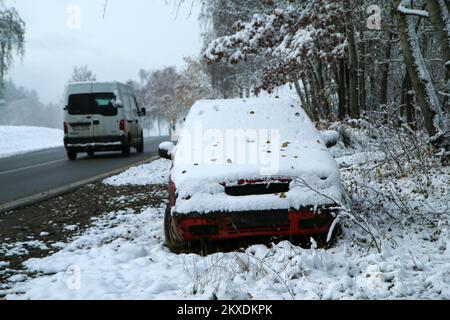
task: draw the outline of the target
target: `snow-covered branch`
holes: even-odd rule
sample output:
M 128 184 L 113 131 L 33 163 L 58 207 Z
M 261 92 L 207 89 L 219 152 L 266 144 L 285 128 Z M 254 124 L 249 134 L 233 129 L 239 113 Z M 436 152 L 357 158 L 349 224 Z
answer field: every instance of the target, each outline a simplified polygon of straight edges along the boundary
M 401 4 L 400 4 L 398 8 L 396 9 L 401 13 L 407 15 L 411 15 L 418 16 L 424 18 L 429 18 L 429 15 L 427 11 L 425 10 L 421 10 L 411 9 Z

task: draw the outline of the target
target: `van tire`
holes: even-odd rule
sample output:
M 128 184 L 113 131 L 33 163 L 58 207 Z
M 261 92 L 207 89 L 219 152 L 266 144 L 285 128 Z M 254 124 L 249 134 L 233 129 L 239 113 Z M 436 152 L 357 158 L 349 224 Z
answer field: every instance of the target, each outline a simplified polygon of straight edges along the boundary
M 122 154 L 124 157 L 128 157 L 129 156 L 131 152 L 130 140 L 131 139 L 127 138 L 126 143 L 125 141 L 122 145 Z
M 69 159 L 69 160 L 73 161 L 77 159 L 77 152 L 73 151 L 67 151 L 67 155 Z
M 141 137 L 140 142 L 137 147 L 136 149 L 138 153 L 143 153 L 144 151 L 144 138 L 142 133 L 141 132 Z

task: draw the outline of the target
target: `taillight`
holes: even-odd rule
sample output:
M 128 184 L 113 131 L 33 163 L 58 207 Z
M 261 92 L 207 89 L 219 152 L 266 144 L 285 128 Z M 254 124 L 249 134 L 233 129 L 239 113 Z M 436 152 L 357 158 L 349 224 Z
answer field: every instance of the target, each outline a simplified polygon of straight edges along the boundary
M 67 135 L 68 133 L 68 126 L 67 122 L 64 122 L 64 134 Z
M 120 120 L 120 122 L 119 127 L 120 131 L 125 131 L 125 120 L 124 119 Z

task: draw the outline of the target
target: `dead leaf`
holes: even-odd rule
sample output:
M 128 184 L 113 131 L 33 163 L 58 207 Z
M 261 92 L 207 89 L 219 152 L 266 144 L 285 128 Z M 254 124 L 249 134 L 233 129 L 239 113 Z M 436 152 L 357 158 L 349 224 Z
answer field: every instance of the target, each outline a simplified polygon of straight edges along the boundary
M 377 167 L 376 172 L 376 176 L 380 178 L 382 177 L 382 173 L 379 167 L 378 169 Z

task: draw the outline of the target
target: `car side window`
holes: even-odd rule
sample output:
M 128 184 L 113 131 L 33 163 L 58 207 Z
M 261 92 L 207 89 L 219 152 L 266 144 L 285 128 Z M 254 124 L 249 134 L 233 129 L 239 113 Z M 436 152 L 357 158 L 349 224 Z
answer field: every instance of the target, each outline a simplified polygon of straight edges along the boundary
M 124 106 L 125 114 L 127 118 L 127 119 L 131 120 L 132 119 L 132 115 L 130 106 L 129 95 L 127 94 L 123 94 L 123 102 Z
M 136 112 L 135 114 L 134 108 L 132 102 L 132 98 L 128 93 L 127 98 L 129 109 L 129 113 L 133 118 L 136 117 Z

